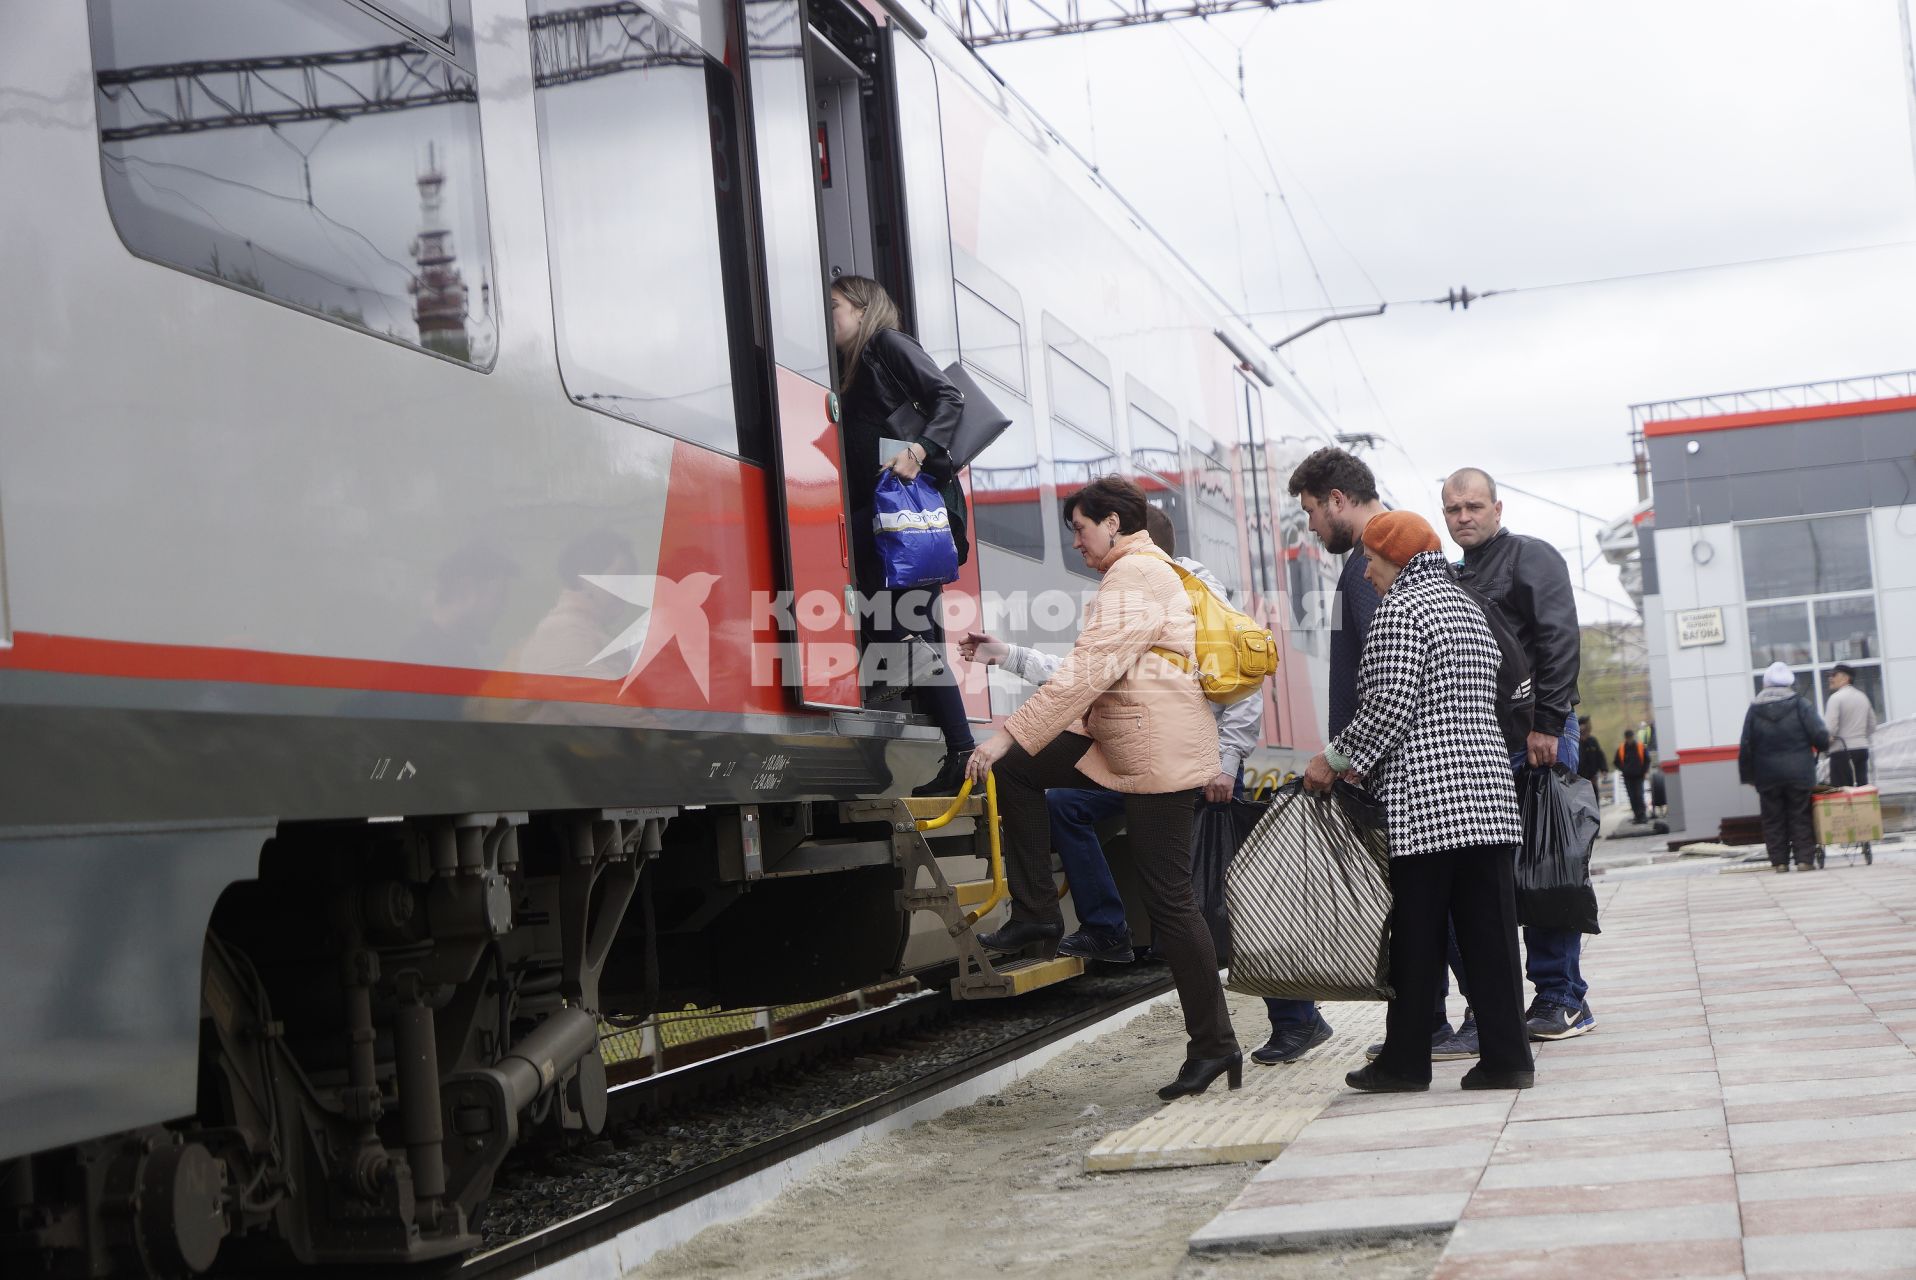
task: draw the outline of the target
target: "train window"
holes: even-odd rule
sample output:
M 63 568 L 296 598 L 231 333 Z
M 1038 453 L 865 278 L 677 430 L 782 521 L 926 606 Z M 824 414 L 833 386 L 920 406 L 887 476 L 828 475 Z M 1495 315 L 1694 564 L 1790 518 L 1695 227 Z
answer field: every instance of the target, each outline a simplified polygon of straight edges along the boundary
M 943 365 L 959 357 L 958 324 L 955 313 L 953 255 L 950 235 L 937 78 L 931 55 L 895 27 L 892 42 L 897 101 L 902 184 L 911 267 L 915 333 L 924 349 Z
M 1242 465 L 1243 532 L 1249 539 L 1250 589 L 1265 599 L 1277 596 L 1284 588 L 1281 560 L 1283 545 L 1278 525 L 1284 483 L 1290 473 L 1274 473 L 1272 451 L 1265 441 L 1262 402 L 1249 377 L 1239 372 L 1232 382 L 1240 414 L 1234 423 Z M 1224 478 L 1228 494 L 1228 469 Z
M 1093 479 L 1119 472 L 1119 457 L 1111 446 L 1091 438 L 1069 426 L 1054 420 L 1052 433 L 1057 493 L 1061 502 L 1081 489 Z M 1095 580 L 1101 576 L 1098 570 L 1086 564 L 1079 553 L 1071 549 L 1067 540 L 1063 558 L 1066 570 Z
M 1056 491 L 1061 502 L 1096 477 L 1120 471 L 1112 413 L 1109 364 L 1101 354 L 1048 314 L 1043 319 L 1046 345 L 1046 374 L 1051 413 L 1051 433 Z M 1069 547 L 1068 539 L 1062 561 L 1069 572 L 1096 579 L 1098 572 L 1083 563 L 1081 556 Z
M 1192 487 L 1195 497 L 1193 526 L 1197 537 L 1195 555 L 1216 575 L 1241 607 L 1247 603 L 1242 594 L 1244 582 L 1240 562 L 1240 533 L 1233 500 L 1231 467 L 1220 444 L 1195 424 L 1190 424 L 1189 435 L 1192 451 Z
M 730 6 L 674 7 L 657 13 L 631 3 L 579 6 L 566 0 L 530 0 L 534 86 L 559 360 L 568 395 L 577 403 L 720 450 L 747 453 L 740 426 L 756 417 L 755 351 L 746 183 L 741 172 L 739 86 L 723 55 L 737 44 Z
M 817 147 L 811 128 L 811 94 L 803 58 L 805 29 L 799 0 L 746 0 L 745 12 L 765 250 L 775 356 L 778 363 L 824 386 L 831 382 L 817 197 Z
M 1013 424 L 968 467 L 975 535 L 981 542 L 1040 561 L 1046 554 L 1045 519 L 1043 513 L 1036 434 L 1032 410 L 1023 397 L 1008 393 L 997 395 L 998 387 L 986 387 Z
M 1171 406 L 1134 379 L 1128 379 L 1129 418 L 1131 457 L 1137 480 L 1151 501 L 1171 519 L 1179 555 L 1201 558 L 1190 533 L 1180 445 L 1174 428 L 1168 425 L 1177 416 Z
M 1020 322 L 961 282 L 957 286 L 958 312 L 965 364 L 1023 396 L 1026 390 L 1024 349 Z
M 469 58 L 454 59 L 344 0 L 169 0 L 89 0 L 104 191 L 114 225 L 131 253 L 480 368 L 491 366 L 497 345 L 476 91 Z M 397 8 L 441 11 L 450 45 L 471 53 L 463 6 L 422 2 Z
M 452 0 L 358 0 L 362 5 L 381 11 L 419 34 L 451 49 L 455 27 Z
M 1054 346 L 1048 349 L 1048 373 L 1053 417 L 1069 423 L 1084 433 L 1110 443 L 1114 442 L 1110 388 L 1108 383 Z
M 1021 301 L 1014 287 L 959 250 L 958 255 L 957 310 L 964 363 L 976 375 L 986 380 L 986 388 L 1013 423 L 969 468 L 976 536 L 980 541 L 1039 561 L 1045 557 L 1046 544 L 1035 417 L 1027 396 Z

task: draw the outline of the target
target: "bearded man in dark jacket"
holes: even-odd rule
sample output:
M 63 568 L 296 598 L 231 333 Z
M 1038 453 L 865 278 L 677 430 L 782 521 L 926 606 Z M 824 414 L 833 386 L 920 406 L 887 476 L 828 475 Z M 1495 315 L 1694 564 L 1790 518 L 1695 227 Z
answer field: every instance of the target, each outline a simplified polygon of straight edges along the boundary
M 1794 689 L 1795 674 L 1781 661 L 1766 670 L 1763 687 L 1746 714 L 1738 755 L 1740 781 L 1758 790 L 1766 846 L 1774 871 L 1787 873 L 1793 848 L 1798 871 L 1812 870 L 1816 864 L 1811 794 L 1815 778 L 1815 751 L 1828 751 L 1831 735 L 1816 710 Z

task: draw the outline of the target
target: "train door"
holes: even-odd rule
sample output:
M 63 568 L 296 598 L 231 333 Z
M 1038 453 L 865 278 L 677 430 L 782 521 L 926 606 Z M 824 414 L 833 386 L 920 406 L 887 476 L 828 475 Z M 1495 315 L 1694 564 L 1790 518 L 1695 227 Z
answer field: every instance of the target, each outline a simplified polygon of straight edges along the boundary
M 895 158 L 895 196 L 899 276 L 905 281 L 917 340 L 940 366 L 948 366 L 960 359 L 955 273 L 950 228 L 939 88 L 934 64 L 929 54 L 901 28 L 891 27 L 887 65 L 893 90 L 892 153 Z M 965 521 L 973 534 L 973 553 L 955 581 L 944 590 L 947 632 L 964 620 L 982 618 L 975 518 Z M 984 721 L 990 718 L 989 689 L 981 679 L 962 688 L 969 717 Z M 960 474 L 957 494 L 969 509 L 969 476 Z
M 786 674 L 806 706 L 839 709 L 859 709 L 857 622 L 833 373 L 835 363 L 828 331 L 820 192 L 822 157 L 815 151 L 809 30 L 804 0 L 745 0 L 744 9 L 755 147 L 775 366 L 778 434 L 774 449 L 776 513 L 784 554 L 781 585 L 786 595 L 780 619 L 793 644 L 796 670 Z
M 842 0 L 747 0 L 749 39 L 753 40 L 755 113 L 760 129 L 761 173 L 772 161 L 764 154 L 775 145 L 786 162 L 798 154 L 788 120 L 767 121 L 763 85 L 777 80 L 782 102 L 790 100 L 790 85 L 801 74 L 809 88 L 804 155 L 816 202 L 802 201 L 786 183 L 790 204 L 817 211 L 812 231 L 822 260 L 819 282 L 854 274 L 879 279 L 897 301 L 907 326 L 942 366 L 958 359 L 957 322 L 935 78 L 930 58 L 907 34 L 878 26 L 864 7 Z M 809 485 L 801 496 L 787 478 L 788 525 L 796 526 L 798 513 L 815 509 L 814 524 L 823 528 L 824 486 Z M 979 584 L 974 559 L 948 591 L 961 617 L 974 608 Z M 821 452 L 815 437 L 796 439 L 784 428 L 785 457 Z M 790 13 L 799 38 L 766 39 L 775 17 L 781 28 Z M 989 715 L 983 688 L 966 698 L 975 717 Z M 781 195 L 768 190 L 766 201 L 769 243 Z M 843 484 L 871 483 L 869 477 L 843 476 Z M 775 61 L 784 64 L 778 72 L 758 69 Z M 833 516 L 843 524 L 843 496 Z M 833 451 L 841 475 L 843 454 Z M 766 137 L 770 123 L 778 137 Z

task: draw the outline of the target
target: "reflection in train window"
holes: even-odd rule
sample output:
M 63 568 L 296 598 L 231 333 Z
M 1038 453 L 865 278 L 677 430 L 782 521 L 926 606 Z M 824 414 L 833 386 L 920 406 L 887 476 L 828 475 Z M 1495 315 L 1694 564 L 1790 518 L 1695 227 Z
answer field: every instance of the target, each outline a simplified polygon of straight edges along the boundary
M 1335 599 L 1335 582 L 1341 566 L 1329 558 L 1308 528 L 1308 519 L 1297 501 L 1290 498 L 1281 509 L 1282 552 L 1286 568 L 1285 580 L 1294 626 L 1290 636 L 1293 647 L 1313 656 L 1323 656 L 1328 653 L 1329 602 Z
M 1172 522 L 1178 555 L 1201 559 L 1190 533 L 1179 441 L 1174 428 L 1168 425 L 1177 416 L 1170 406 L 1134 379 L 1128 379 L 1131 458 L 1138 482 L 1153 505 L 1163 510 Z
M 1021 395 L 1026 393 L 1024 352 L 1020 323 L 960 281 L 957 286 L 958 311 L 962 348 L 966 364 Z
M 1114 443 L 1110 389 L 1107 383 L 1053 345 L 1049 345 L 1047 367 L 1052 415 L 1107 443 Z
M 1045 557 L 1046 541 L 1034 414 L 1023 393 L 1024 371 L 1020 323 L 960 282 L 957 291 L 961 342 L 966 367 L 985 380 L 984 389 L 1013 422 L 971 465 L 968 470 L 976 536 L 980 541 L 1039 561 Z
M 1234 509 L 1231 468 L 1219 444 L 1194 423 L 1188 428 L 1192 452 L 1191 487 L 1195 494 L 1194 519 L 1197 542 L 1194 554 L 1222 582 L 1240 608 L 1248 603 L 1243 594 L 1243 577 L 1240 564 L 1240 532 Z
M 891 70 L 895 80 L 899 165 L 911 270 L 911 308 L 916 338 L 942 367 L 960 356 L 954 298 L 954 264 L 949 222 L 942 125 L 937 76 L 931 55 L 917 43 L 893 31 Z
M 810 94 L 803 57 L 805 29 L 799 0 L 746 0 L 744 12 L 751 71 L 752 101 L 774 348 L 778 363 L 824 386 L 831 384 L 826 327 L 825 275 L 822 263 L 816 187 L 817 149 L 812 132 Z
M 721 56 L 736 45 L 735 12 L 670 10 L 688 24 L 685 32 L 632 3 L 579 6 L 562 0 L 530 0 L 534 84 L 560 367 L 573 401 L 723 451 L 744 452 L 739 423 L 753 421 L 760 396 L 755 382 L 746 185 L 740 170 L 739 84 Z
M 1035 429 L 1031 407 L 1022 399 L 987 382 L 985 389 L 1013 423 L 968 468 L 976 539 L 1039 561 L 1045 557 L 1046 541 Z
M 366 0 L 375 7 L 381 9 L 421 34 L 445 44 L 451 45 L 454 23 L 452 0 Z
M 168 0 L 89 0 L 104 190 L 114 225 L 131 252 L 397 341 L 489 368 L 497 347 L 475 81 L 463 66 L 343 0 Z M 446 12 L 445 2 L 396 7 Z
M 1093 439 L 1054 419 L 1052 435 L 1057 492 L 1061 503 L 1096 478 L 1116 473 L 1120 470 L 1118 456 L 1111 446 Z M 1096 579 L 1101 576 L 1099 570 L 1085 563 L 1080 553 L 1072 549 L 1067 538 L 1063 555 L 1064 568 L 1080 576 Z

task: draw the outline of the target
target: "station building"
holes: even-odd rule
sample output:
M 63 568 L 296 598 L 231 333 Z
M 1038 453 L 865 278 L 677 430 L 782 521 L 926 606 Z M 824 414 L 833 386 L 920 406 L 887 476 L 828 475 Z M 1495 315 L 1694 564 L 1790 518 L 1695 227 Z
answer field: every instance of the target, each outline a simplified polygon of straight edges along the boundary
M 1650 467 L 1651 503 L 1636 519 L 1646 638 L 1660 760 L 1667 779 L 1671 829 L 1698 838 L 1711 837 L 1724 817 L 1756 814 L 1759 798 L 1738 780 L 1737 752 L 1745 714 L 1769 664 L 1781 660 L 1796 673 L 1797 689 L 1822 710 L 1830 667 L 1845 662 L 1883 720 L 1916 716 L 1916 372 L 1637 405 L 1633 411 Z

